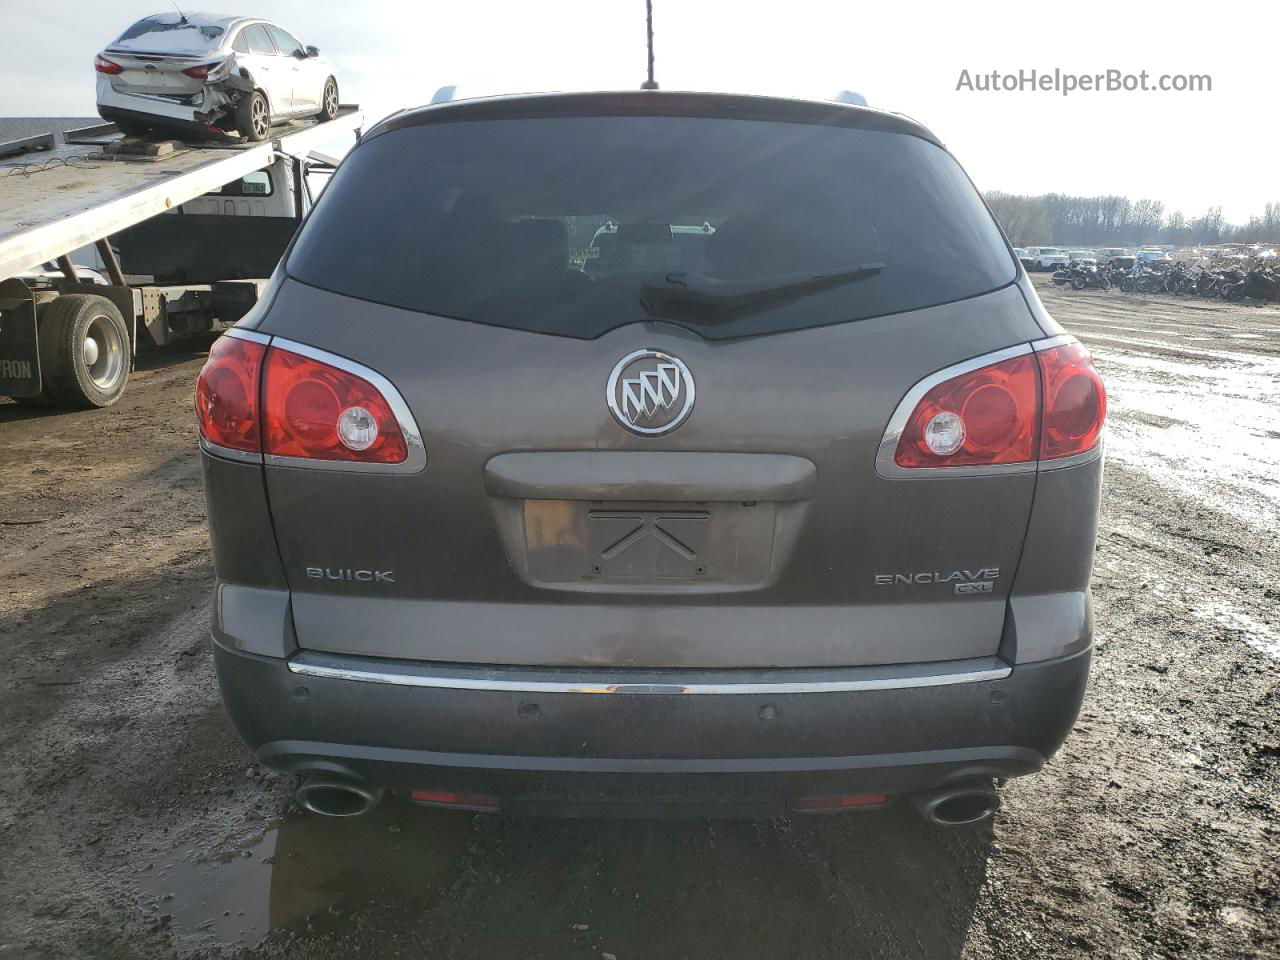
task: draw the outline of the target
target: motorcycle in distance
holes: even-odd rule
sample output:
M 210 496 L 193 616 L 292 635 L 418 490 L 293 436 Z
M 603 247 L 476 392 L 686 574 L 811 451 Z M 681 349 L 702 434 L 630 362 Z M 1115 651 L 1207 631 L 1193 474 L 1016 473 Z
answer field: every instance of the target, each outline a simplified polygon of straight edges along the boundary
M 1065 289 L 1072 286 L 1075 278 L 1074 263 L 1067 266 L 1060 266 L 1060 268 L 1054 271 L 1051 279 L 1056 288 Z
M 1241 286 L 1247 275 L 1244 271 L 1238 268 L 1229 268 L 1218 272 L 1219 278 L 1215 288 L 1216 295 L 1224 299 L 1231 300 L 1240 298 L 1233 296 L 1234 287 Z
M 1137 292 L 1146 293 L 1164 292 L 1167 279 L 1165 270 L 1155 266 L 1146 265 L 1135 266 L 1134 288 Z
M 1055 272 L 1051 281 L 1060 288 L 1070 285 L 1074 290 L 1082 290 L 1088 287 L 1110 290 L 1113 285 L 1108 272 L 1093 264 L 1085 264 L 1078 261 L 1072 261 L 1067 267 Z
M 1193 291 L 1197 277 L 1190 269 L 1181 264 L 1176 264 L 1166 272 L 1163 287 L 1164 291 L 1175 295 L 1184 295 Z
M 1219 285 L 1221 281 L 1221 272 L 1216 270 L 1199 268 L 1187 293 L 1193 293 L 1202 297 L 1210 298 L 1219 296 Z
M 1238 284 L 1246 278 L 1245 272 L 1237 268 L 1208 267 L 1201 270 L 1197 277 L 1193 291 L 1189 291 L 1206 298 L 1213 298 L 1226 297 L 1228 288 L 1233 284 Z
M 1110 271 L 1109 275 L 1114 285 L 1117 285 L 1122 292 L 1129 293 L 1137 291 L 1137 285 L 1140 278 L 1145 275 L 1146 269 L 1142 264 L 1133 257 L 1125 257 L 1121 258 L 1115 258 L 1109 263 Z
M 1280 277 L 1270 270 L 1259 266 L 1249 270 L 1242 280 L 1225 286 L 1221 295 L 1227 300 L 1237 302 L 1246 298 L 1275 302 L 1280 302 Z

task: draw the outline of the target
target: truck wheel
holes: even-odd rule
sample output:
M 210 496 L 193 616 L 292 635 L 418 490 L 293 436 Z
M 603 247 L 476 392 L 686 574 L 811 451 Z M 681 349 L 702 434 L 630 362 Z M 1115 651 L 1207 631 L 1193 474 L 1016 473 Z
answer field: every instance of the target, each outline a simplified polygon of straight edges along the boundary
M 337 117 L 339 109 L 339 95 L 337 82 L 333 77 L 329 77 L 325 84 L 322 96 L 321 109 L 319 116 L 320 121 L 331 121 Z
M 56 405 L 74 408 L 106 407 L 116 402 L 123 393 L 128 380 L 130 354 L 128 328 L 116 305 L 102 296 L 86 294 L 66 294 L 42 306 L 38 316 L 38 336 L 44 385 L 42 394 Z
M 270 115 L 268 103 L 261 91 L 254 90 L 241 98 L 235 107 L 234 116 L 238 133 L 251 141 L 261 141 L 266 139 L 270 129 Z

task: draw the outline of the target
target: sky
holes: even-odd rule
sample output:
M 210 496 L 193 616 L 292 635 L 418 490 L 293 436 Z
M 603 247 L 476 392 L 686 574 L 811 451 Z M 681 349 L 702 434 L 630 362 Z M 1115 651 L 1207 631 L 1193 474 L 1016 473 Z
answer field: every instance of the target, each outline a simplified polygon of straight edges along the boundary
M 1280 202 L 1280 125 L 1276 121 L 1276 46 L 1280 31 L 1280 2 L 1263 0 L 1217 5 L 1202 0 L 1038 5 L 1021 2 L 855 2 L 719 0 L 654 0 L 656 77 L 661 87 L 829 99 L 842 89 L 858 90 L 875 107 L 905 113 L 933 129 L 983 189 L 1022 193 L 1116 194 L 1153 198 L 1191 218 L 1220 205 L 1228 222 L 1244 222 L 1269 202 Z M 361 103 L 371 121 L 400 108 L 426 103 L 437 89 L 451 83 L 480 94 L 545 90 L 635 89 L 645 77 L 644 0 L 417 0 L 237 0 L 234 8 L 200 0 L 205 9 L 262 16 L 280 23 L 334 62 L 344 101 Z M 136 18 L 167 9 L 160 0 L 0 0 L 6 43 L 0 70 L 0 116 L 94 115 L 93 56 Z M 1213 89 L 1203 92 L 987 92 L 957 88 L 963 75 L 1032 71 L 1149 73 L 1152 84 L 1163 74 L 1208 74 Z

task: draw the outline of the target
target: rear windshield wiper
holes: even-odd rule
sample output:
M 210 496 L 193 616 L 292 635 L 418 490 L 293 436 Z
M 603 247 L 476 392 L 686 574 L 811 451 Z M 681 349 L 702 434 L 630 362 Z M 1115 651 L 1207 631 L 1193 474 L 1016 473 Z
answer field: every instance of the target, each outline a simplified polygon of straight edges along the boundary
M 810 294 L 876 276 L 884 269 L 884 263 L 865 263 L 818 273 L 796 271 L 753 280 L 722 279 L 699 274 L 676 272 L 664 274 L 661 280 L 646 279 L 641 286 L 641 304 L 649 315 L 657 318 L 688 319 L 706 322 L 723 322 L 802 298 Z

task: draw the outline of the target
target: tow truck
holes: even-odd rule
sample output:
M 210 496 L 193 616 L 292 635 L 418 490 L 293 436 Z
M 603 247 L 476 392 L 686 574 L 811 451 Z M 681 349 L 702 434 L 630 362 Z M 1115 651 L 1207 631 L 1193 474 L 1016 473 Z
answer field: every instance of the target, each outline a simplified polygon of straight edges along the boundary
M 334 171 L 337 160 L 319 148 L 347 137 L 359 139 L 363 116 L 356 105 L 344 105 L 331 122 L 298 121 L 275 128 L 265 142 L 193 142 L 124 136 L 112 123 L 0 143 L 0 394 L 23 404 L 83 408 L 109 406 L 123 394 L 138 350 L 208 333 L 218 324 L 232 324 L 255 304 L 298 225 L 320 192 L 312 186 Z M 76 267 L 89 254 L 99 261 L 96 274 Z

